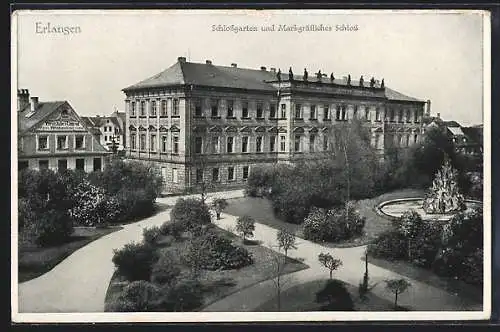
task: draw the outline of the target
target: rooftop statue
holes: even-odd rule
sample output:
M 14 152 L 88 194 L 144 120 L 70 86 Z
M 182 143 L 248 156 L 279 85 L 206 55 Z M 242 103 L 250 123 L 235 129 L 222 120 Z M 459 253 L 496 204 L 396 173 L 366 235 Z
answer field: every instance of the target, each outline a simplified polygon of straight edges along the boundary
M 383 88 L 385 87 L 384 79 L 382 79 L 380 87 Z
M 364 85 L 364 80 L 362 75 L 359 80 L 359 86 L 363 87 Z
M 320 69 L 316 75 L 318 81 L 321 81 L 322 77 L 322 74 Z
M 370 81 L 370 87 L 374 88 L 373 87 L 375 86 L 375 80 L 373 76 Z
M 332 72 L 330 76 L 330 81 L 333 83 L 335 79 L 335 78 Z
M 292 81 L 293 79 L 293 72 L 291 66 L 289 69 L 289 80 Z
M 304 70 L 303 80 L 306 81 L 308 80 L 308 73 L 305 67 Z
M 350 85 L 351 83 L 351 75 L 349 74 L 347 78 L 347 85 Z

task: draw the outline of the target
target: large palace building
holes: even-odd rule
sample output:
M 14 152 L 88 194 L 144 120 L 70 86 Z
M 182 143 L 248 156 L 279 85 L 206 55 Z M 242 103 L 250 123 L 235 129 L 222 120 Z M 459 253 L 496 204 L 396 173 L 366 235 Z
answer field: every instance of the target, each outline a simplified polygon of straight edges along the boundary
M 207 59 L 206 63 L 191 63 L 181 56 L 176 63 L 159 74 L 124 89 L 126 95 L 127 157 L 151 162 L 160 167 L 166 190 L 177 191 L 193 189 L 202 184 L 209 183 L 216 187 L 238 187 L 244 183 L 254 165 L 290 162 L 322 154 L 329 149 L 335 128 L 354 118 L 360 119 L 372 132 L 372 145 L 382 153 L 389 146 L 405 147 L 419 141 L 422 131 L 422 119 L 425 106 L 430 107 L 430 103 L 407 96 L 386 87 L 383 80 L 367 79 L 351 80 L 350 76 L 339 78 L 319 72 L 309 75 L 305 69 L 303 75 L 294 75 L 291 68 L 287 73 L 263 67 L 259 70 L 240 68 L 235 64 L 228 66 L 217 66 Z

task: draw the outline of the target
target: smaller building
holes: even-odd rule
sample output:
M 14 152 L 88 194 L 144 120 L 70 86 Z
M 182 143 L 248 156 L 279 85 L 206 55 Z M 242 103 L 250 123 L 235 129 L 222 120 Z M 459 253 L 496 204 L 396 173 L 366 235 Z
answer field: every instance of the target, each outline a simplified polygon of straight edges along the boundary
M 18 93 L 18 106 L 17 110 L 18 130 L 18 169 L 30 168 L 35 169 L 51 169 L 57 171 L 68 169 L 79 169 L 87 172 L 100 170 L 104 168 L 107 158 L 110 154 L 99 142 L 92 132 L 90 128 L 86 125 L 67 101 L 53 101 L 39 102 L 38 97 L 30 97 L 28 89 L 20 89 Z
M 125 136 L 126 138 L 125 131 L 125 112 L 114 111 L 110 116 L 102 116 L 98 115 L 93 117 L 82 117 L 82 119 L 86 124 L 89 127 L 99 140 L 100 144 L 105 147 L 108 151 L 112 151 L 114 143 L 118 151 L 124 151 L 126 147 Z

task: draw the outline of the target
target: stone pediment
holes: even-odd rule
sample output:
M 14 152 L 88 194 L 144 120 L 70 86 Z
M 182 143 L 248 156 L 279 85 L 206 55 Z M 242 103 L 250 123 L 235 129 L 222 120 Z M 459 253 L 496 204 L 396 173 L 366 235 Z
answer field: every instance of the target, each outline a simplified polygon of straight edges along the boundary
M 261 133 L 266 131 L 265 127 L 261 126 L 259 126 L 255 128 L 255 132 L 257 132 Z
M 176 125 L 172 125 L 169 130 L 172 132 L 180 132 L 180 130 Z

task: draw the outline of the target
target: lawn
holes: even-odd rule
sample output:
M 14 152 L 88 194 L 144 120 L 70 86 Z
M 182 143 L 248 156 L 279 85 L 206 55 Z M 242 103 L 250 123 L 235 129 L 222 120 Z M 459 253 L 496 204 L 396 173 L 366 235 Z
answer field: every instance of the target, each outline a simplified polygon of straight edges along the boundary
M 316 293 L 320 291 L 324 286 L 327 280 L 328 279 L 317 279 L 319 280 L 310 281 L 290 288 L 282 292 L 281 297 L 281 311 L 288 312 L 321 311 L 321 304 L 316 303 L 315 299 Z M 393 303 L 369 293 L 368 293 L 366 302 L 360 301 L 358 294 L 358 289 L 350 284 L 344 283 L 344 284 L 349 292 L 354 303 L 354 307 L 355 311 L 393 311 Z M 261 312 L 273 312 L 278 311 L 277 302 L 277 298 L 274 298 L 257 307 L 254 311 Z
M 67 257 L 77 250 L 101 237 L 121 229 L 121 227 L 98 228 L 86 227 L 76 227 L 68 241 L 58 246 L 47 247 L 43 248 L 32 244 L 23 243 L 19 245 L 18 274 L 18 278 L 19 282 L 24 282 L 40 276 L 49 271 Z
M 233 240 L 234 243 L 247 249 L 253 256 L 254 263 L 236 270 L 203 271 L 200 280 L 203 286 L 204 296 L 204 304 L 199 310 L 231 294 L 273 277 L 275 270 L 273 266 L 273 257 L 278 254 L 272 250 L 251 242 L 243 244 L 240 238 L 229 232 L 217 227 L 214 229 L 220 234 Z M 127 283 L 121 276 L 115 273 L 112 278 L 106 296 L 106 311 L 109 311 L 110 305 L 118 296 L 122 289 Z M 284 271 L 285 275 L 286 274 L 308 268 L 308 266 L 294 259 L 289 259 Z M 182 241 L 177 241 L 172 243 L 172 247 L 182 247 Z M 165 238 L 160 238 L 158 242 L 160 251 Z
M 384 201 L 400 198 L 415 197 L 422 197 L 424 193 L 422 190 L 407 189 L 405 190 L 400 190 L 382 195 L 371 199 L 367 199 L 356 202 L 356 207 L 360 214 L 366 218 L 365 233 L 363 236 L 342 242 L 332 243 L 323 243 L 321 244 L 328 247 L 339 248 L 352 247 L 364 245 L 370 242 L 381 233 L 387 230 L 391 227 L 390 221 L 382 217 L 376 213 L 375 208 L 377 205 Z M 274 228 L 284 228 L 288 231 L 296 234 L 297 237 L 303 238 L 301 225 L 294 224 L 285 222 L 279 219 L 274 215 L 271 203 L 268 199 L 264 198 L 245 197 L 243 198 L 228 199 L 229 206 L 224 210 L 225 213 L 236 216 L 250 215 L 258 222 Z

